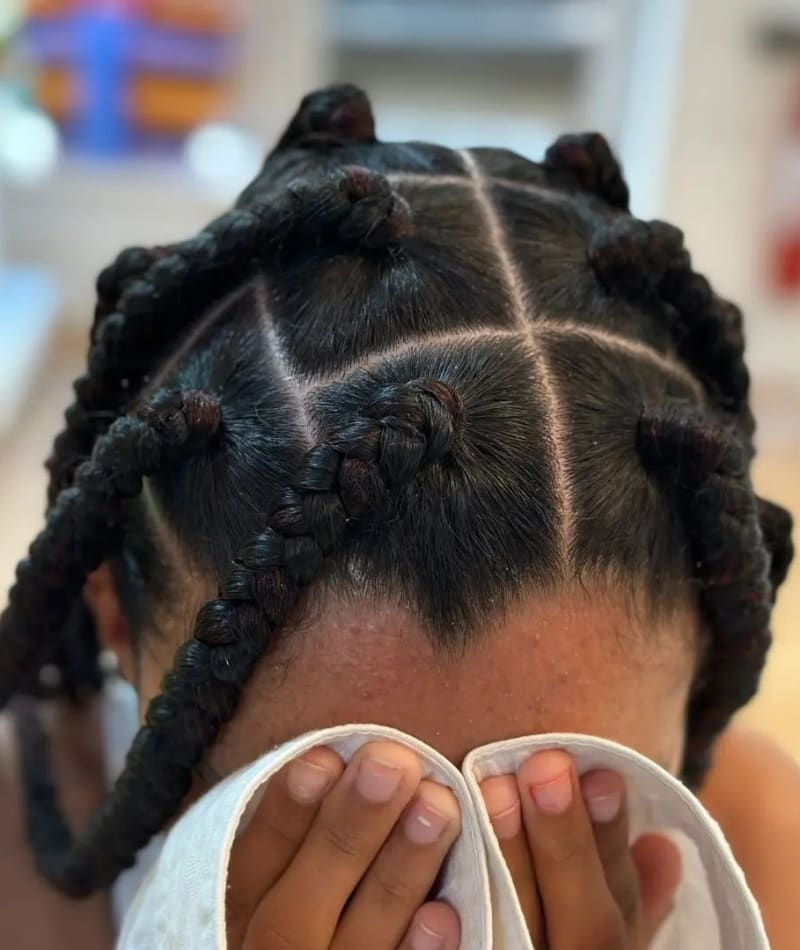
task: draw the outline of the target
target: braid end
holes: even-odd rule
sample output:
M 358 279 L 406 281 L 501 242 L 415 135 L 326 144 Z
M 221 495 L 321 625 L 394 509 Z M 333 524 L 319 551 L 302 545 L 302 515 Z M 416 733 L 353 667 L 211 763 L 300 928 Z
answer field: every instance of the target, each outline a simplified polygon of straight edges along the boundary
M 393 244 L 397 244 L 410 237 L 414 230 L 411 210 L 406 200 L 393 191 L 387 179 L 365 167 L 357 166 L 346 166 L 343 170 L 343 186 L 353 203 L 351 212 L 340 228 L 340 234 L 347 240 L 354 241 L 373 250 L 379 250 Z

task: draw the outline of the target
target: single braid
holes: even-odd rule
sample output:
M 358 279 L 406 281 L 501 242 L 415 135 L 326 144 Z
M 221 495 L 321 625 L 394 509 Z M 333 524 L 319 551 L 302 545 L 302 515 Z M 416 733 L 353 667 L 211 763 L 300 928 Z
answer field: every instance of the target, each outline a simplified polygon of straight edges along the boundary
M 157 259 L 171 252 L 171 248 L 167 247 L 150 248 L 138 246 L 133 246 L 122 250 L 113 263 L 100 272 L 96 282 L 97 301 L 92 331 L 92 338 L 99 323 L 109 314 L 115 310 L 122 293 L 130 281 L 143 275 Z
M 60 489 L 70 484 L 73 472 L 82 459 L 88 455 L 96 435 L 110 424 L 114 418 L 91 413 L 91 409 L 78 400 L 65 411 L 67 426 L 55 439 L 53 449 L 45 464 L 50 476 L 48 492 L 48 505 L 52 505 Z M 117 257 L 114 262 L 103 270 L 97 280 L 97 302 L 90 338 L 93 342 L 97 332 L 104 319 L 116 309 L 121 295 L 131 281 L 143 275 L 158 257 L 166 253 L 166 249 L 156 248 L 150 249 L 136 246 L 125 249 Z M 89 378 L 85 376 L 75 383 L 76 390 L 84 391 L 90 384 Z
M 199 611 L 191 638 L 178 651 L 172 670 L 163 679 L 162 692 L 149 703 L 144 727 L 138 733 L 116 785 L 94 816 L 85 835 L 75 844 L 57 804 L 47 766 L 44 743 L 34 735 L 22 763 L 29 810 L 28 824 L 40 871 L 58 887 L 72 896 L 82 896 L 109 885 L 147 842 L 178 810 L 201 758 L 235 710 L 242 689 L 257 660 L 287 621 L 301 591 L 318 575 L 324 561 L 340 547 L 347 533 L 386 512 L 391 497 L 387 489 L 412 482 L 423 467 L 446 458 L 460 437 L 463 421 L 462 398 L 444 382 L 423 379 L 397 386 L 384 386 L 363 415 L 332 440 L 311 449 L 296 483 L 276 500 L 265 531 L 242 548 L 217 597 Z M 133 470 L 86 469 L 82 492 L 108 479 L 122 490 L 132 492 L 144 464 Z M 156 461 L 158 443 L 148 441 L 148 467 Z
M 736 417 L 742 430 L 749 438 L 753 435 L 755 424 L 748 402 L 750 378 L 744 359 L 744 341 L 741 312 L 738 307 L 716 295 L 705 278 L 688 267 L 666 272 L 660 288 L 663 298 L 674 308 L 677 318 L 673 326 L 673 336 L 679 354 L 704 384 L 715 405 L 731 416 Z
M 601 283 L 607 291 L 620 294 L 636 302 L 653 305 L 667 303 L 670 331 L 678 355 L 704 385 L 713 406 L 735 419 L 745 435 L 750 438 L 755 427 L 748 403 L 749 377 L 744 361 L 744 341 L 741 312 L 735 306 L 714 294 L 707 280 L 692 270 L 690 256 L 684 247 L 682 231 L 662 221 L 645 222 L 626 217 L 616 219 L 593 234 L 588 247 L 588 257 Z
M 705 414 L 681 405 L 643 411 L 638 430 L 638 446 L 645 468 L 680 515 L 688 536 L 694 573 L 700 584 L 700 609 L 711 634 L 711 642 L 700 671 L 689 706 L 688 736 L 684 762 L 684 780 L 696 786 L 707 768 L 713 741 L 726 726 L 734 712 L 754 695 L 771 640 L 769 622 L 773 593 L 769 556 L 761 531 L 758 504 L 747 477 L 747 456 L 735 432 L 711 425 Z

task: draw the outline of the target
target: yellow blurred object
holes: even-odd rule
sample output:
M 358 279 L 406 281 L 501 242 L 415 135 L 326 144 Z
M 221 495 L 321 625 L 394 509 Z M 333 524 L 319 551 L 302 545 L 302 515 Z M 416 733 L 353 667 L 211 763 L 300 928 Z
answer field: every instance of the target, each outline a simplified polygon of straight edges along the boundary
M 78 108 L 78 84 L 75 76 L 68 68 L 60 66 L 48 66 L 41 69 L 36 80 L 36 99 L 44 110 L 59 122 L 67 122 L 71 120 Z
M 64 16 L 75 11 L 77 4 L 70 0 L 27 0 L 26 7 L 27 15 L 31 17 L 46 17 L 51 18 L 60 16 Z
M 150 21 L 158 25 L 182 30 L 215 34 L 226 34 L 231 31 L 238 4 L 229 0 L 194 0 L 190 3 L 185 0 L 148 0 L 142 6 L 142 11 Z
M 219 118 L 226 113 L 229 102 L 229 90 L 217 80 L 209 81 L 194 78 L 189 79 L 164 75 L 148 74 L 133 78 L 128 94 L 129 118 L 140 127 L 152 131 L 175 133 L 188 131 L 205 122 Z

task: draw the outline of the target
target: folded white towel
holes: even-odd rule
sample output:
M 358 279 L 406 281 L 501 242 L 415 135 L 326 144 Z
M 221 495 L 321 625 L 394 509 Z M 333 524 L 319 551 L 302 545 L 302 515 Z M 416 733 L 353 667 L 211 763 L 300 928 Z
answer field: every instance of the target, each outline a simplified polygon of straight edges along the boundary
M 225 892 L 228 863 L 234 839 L 261 798 L 266 780 L 287 762 L 314 745 L 330 745 L 347 762 L 364 742 L 388 738 L 411 746 L 423 760 L 426 775 L 452 788 L 461 805 L 463 830 L 447 861 L 440 895 L 459 912 L 462 928 L 461 950 L 533 950 L 513 887 L 480 795 L 479 784 L 486 776 L 511 773 L 535 750 L 563 747 L 574 756 L 580 773 L 599 767 L 614 769 L 626 777 L 633 839 L 646 830 L 667 831 L 683 851 L 683 876 L 673 911 L 654 943 L 655 950 L 764 950 L 768 945 L 759 910 L 717 824 L 688 790 L 665 771 L 636 752 L 609 741 L 572 734 L 551 734 L 513 739 L 474 749 L 464 760 L 461 773 L 437 751 L 413 737 L 383 726 L 352 725 L 311 732 L 276 748 L 219 784 L 195 803 L 167 834 L 160 854 L 126 914 L 117 946 L 122 950 L 225 950 Z

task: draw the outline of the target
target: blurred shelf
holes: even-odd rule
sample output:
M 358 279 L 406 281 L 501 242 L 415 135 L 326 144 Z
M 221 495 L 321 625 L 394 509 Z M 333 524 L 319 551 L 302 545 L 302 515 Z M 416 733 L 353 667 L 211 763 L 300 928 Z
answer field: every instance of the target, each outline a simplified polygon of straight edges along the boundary
M 55 275 L 62 293 L 61 317 L 87 324 L 91 310 L 96 275 L 125 245 L 165 243 L 191 236 L 229 202 L 202 186 L 178 158 L 158 160 L 131 159 L 111 162 L 67 159 L 59 166 L 54 177 L 33 187 L 7 185 L 4 191 L 3 223 L 8 255 L 16 260 L 33 261 Z
M 492 4 L 478 0 L 339 0 L 331 11 L 331 38 L 342 49 L 376 49 L 402 51 L 437 51 L 455 53 L 569 52 L 597 48 L 611 39 L 615 23 L 615 12 L 612 0 L 502 0 Z

